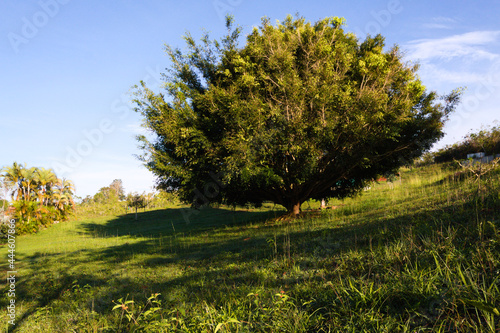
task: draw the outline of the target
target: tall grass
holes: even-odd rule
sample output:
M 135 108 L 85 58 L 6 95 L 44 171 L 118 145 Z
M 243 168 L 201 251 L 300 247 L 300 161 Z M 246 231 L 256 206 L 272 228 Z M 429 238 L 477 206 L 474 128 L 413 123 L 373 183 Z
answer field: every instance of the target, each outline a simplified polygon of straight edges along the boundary
M 375 183 L 359 197 L 331 201 L 327 210 L 319 211 L 317 202 L 303 204 L 304 216 L 295 220 L 280 218 L 281 211 L 270 205 L 257 209 L 210 208 L 192 214 L 188 224 L 180 207 L 139 213 L 138 222 L 132 215 L 93 217 L 57 225 L 38 234 L 19 237 L 17 245 L 19 258 L 18 309 L 16 332 L 360 332 L 494 332 L 500 330 L 500 215 L 500 170 L 494 170 L 479 180 L 466 171 L 454 170 L 442 165 L 433 165 L 424 168 L 403 170 L 401 179 L 391 183 Z M 6 294 L 2 292 L 1 307 L 7 304 Z

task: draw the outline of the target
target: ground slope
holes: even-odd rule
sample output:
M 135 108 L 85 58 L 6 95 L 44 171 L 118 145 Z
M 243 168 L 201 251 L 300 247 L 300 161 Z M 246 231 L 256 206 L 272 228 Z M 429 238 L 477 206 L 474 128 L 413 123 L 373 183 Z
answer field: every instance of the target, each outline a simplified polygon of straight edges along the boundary
M 500 172 L 494 171 L 478 179 L 473 173 L 433 165 L 425 168 L 403 170 L 401 178 L 392 182 L 375 183 L 359 197 L 330 203 L 330 209 L 319 212 L 316 203 L 304 203 L 304 217 L 294 220 L 279 218 L 281 212 L 271 205 L 258 209 L 212 208 L 194 212 L 181 207 L 140 213 L 138 222 L 131 215 L 89 218 L 56 225 L 35 235 L 20 236 L 17 240 L 16 324 L 14 332 L 164 332 L 302 332 L 423 331 L 436 332 L 493 331 L 499 329 L 500 289 L 499 275 L 500 271 Z M 0 305 L 5 309 L 9 300 L 4 280 Z M 7 313 L 1 312 L 2 329 L 6 329 Z

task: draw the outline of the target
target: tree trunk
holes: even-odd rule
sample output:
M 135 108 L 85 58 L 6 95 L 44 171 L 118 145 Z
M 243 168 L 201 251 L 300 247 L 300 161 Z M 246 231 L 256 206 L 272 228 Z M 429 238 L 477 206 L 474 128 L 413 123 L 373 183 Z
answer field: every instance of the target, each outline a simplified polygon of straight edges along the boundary
M 137 211 L 138 209 L 136 205 L 135 210 L 135 220 L 137 220 Z
M 298 216 L 300 213 L 300 208 L 301 204 L 302 203 L 298 202 L 294 204 L 293 203 L 292 209 L 292 213 L 294 216 Z
M 321 202 L 321 207 L 319 208 L 324 209 L 326 208 L 326 203 L 325 199 L 322 199 Z

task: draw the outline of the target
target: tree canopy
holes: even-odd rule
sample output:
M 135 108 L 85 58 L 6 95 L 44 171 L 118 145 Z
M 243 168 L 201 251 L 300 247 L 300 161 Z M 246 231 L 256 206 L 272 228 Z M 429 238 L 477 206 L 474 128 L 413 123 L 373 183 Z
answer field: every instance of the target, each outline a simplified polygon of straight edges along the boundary
M 92 197 L 85 198 L 84 200 L 85 202 L 92 201 L 96 203 L 114 203 L 120 200 L 125 200 L 126 198 L 122 180 L 120 179 L 115 179 L 109 186 L 100 188 L 98 192 Z
M 135 220 L 137 220 L 137 210 L 140 208 L 146 208 L 148 204 L 148 200 L 149 202 L 151 200 L 151 196 L 147 196 L 146 194 L 141 195 L 137 193 L 131 194 L 133 193 L 131 193 L 126 196 L 128 206 L 131 207 L 135 208 Z
M 213 201 L 235 204 L 274 202 L 297 214 L 302 203 L 310 198 L 319 199 L 354 195 L 377 175 L 393 171 L 421 155 L 443 136 L 443 124 L 460 99 L 457 90 L 443 97 L 426 90 L 416 73 L 419 66 L 404 61 L 403 54 L 396 45 L 385 51 L 384 38 L 380 35 L 360 41 L 355 35 L 344 31 L 342 18 L 326 18 L 315 23 L 290 16 L 273 26 L 267 18 L 246 37 L 246 43 L 242 48 L 237 44 L 242 30 L 234 26 L 232 18 L 227 19 L 228 34 L 218 42 L 205 35 L 198 44 L 189 33 L 186 37 L 187 52 L 165 46 L 171 65 L 165 74 L 166 92 L 154 94 L 142 81 L 136 92 L 136 110 L 142 114 L 145 126 L 154 134 L 152 139 L 138 137 L 144 153 L 140 158 L 157 177 L 157 187 L 167 190 L 178 190 L 180 198 L 187 202 L 200 201 L 200 193 Z M 214 174 L 221 175 L 221 182 L 207 194 L 207 185 L 214 182 Z

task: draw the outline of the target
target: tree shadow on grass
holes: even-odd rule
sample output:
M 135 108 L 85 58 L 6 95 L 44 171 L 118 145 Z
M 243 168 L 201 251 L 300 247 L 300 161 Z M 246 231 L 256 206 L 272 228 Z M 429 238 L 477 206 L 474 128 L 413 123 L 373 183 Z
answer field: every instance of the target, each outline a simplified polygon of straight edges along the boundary
M 87 249 L 68 254 L 42 255 L 38 253 L 27 258 L 33 272 L 41 272 L 51 266 L 48 261 L 58 262 L 58 266 L 51 268 L 51 277 L 59 276 L 53 286 L 38 285 L 41 275 L 26 276 L 19 283 L 19 299 L 29 299 L 35 294 L 40 294 L 40 298 L 30 310 L 19 320 L 19 324 L 35 313 L 37 308 L 48 306 L 62 298 L 62 292 L 70 288 L 76 279 L 80 285 L 88 284 L 95 289 L 96 307 L 92 309 L 103 316 L 109 314 L 113 305 L 111 301 L 130 294 L 132 298 L 139 300 L 158 292 L 167 297 L 167 305 L 186 304 L 196 305 L 203 298 L 209 303 L 223 300 L 224 292 L 233 292 L 244 299 L 252 287 L 281 288 L 302 283 L 304 279 L 286 275 L 294 264 L 308 270 L 307 260 L 312 261 L 311 270 L 318 269 L 318 262 L 348 251 L 376 251 L 400 238 L 402 232 L 411 228 L 423 235 L 427 234 L 440 223 L 468 223 L 468 217 L 452 221 L 446 208 L 406 214 L 387 219 L 380 216 L 366 217 L 343 225 L 336 221 L 322 224 L 312 231 L 298 224 L 312 221 L 298 221 L 291 224 L 271 226 L 256 222 L 272 217 L 269 212 L 233 212 L 221 209 L 212 209 L 201 212 L 187 225 L 179 211 L 171 210 L 142 213 L 138 222 L 129 216 L 118 217 L 103 225 L 88 223 L 83 226 L 85 233 L 93 233 L 101 237 L 151 235 L 149 239 L 140 239 L 99 249 Z M 328 276 L 311 276 L 307 278 L 310 283 L 321 283 L 325 280 L 334 279 L 335 263 L 327 260 Z M 288 237 L 290 241 L 290 251 L 294 261 L 270 267 L 270 263 L 286 256 L 285 245 Z M 102 271 L 85 272 L 85 268 L 97 262 L 106 269 Z M 234 233 L 224 233 L 228 227 L 237 227 L 238 231 Z M 352 274 L 359 277 L 367 272 L 353 269 Z M 268 275 L 259 274 L 260 265 L 269 271 Z M 82 268 L 81 273 L 71 274 L 70 268 Z M 173 273 L 167 274 L 161 270 L 171 266 Z M 165 223 L 166 227 L 157 229 L 157 223 Z M 188 239 L 196 236 L 195 240 L 190 243 Z M 249 229 L 248 235 L 240 230 Z M 252 225 L 258 226 L 254 231 Z
M 229 227 L 262 221 L 271 218 L 282 215 L 284 211 L 278 210 L 265 211 L 253 210 L 236 210 L 217 208 L 203 208 L 198 210 L 189 208 L 179 208 L 175 209 L 169 209 L 141 212 L 137 214 L 137 221 L 134 214 L 130 214 L 119 216 L 104 224 L 94 223 L 87 223 L 83 224 L 81 233 L 88 234 L 98 237 L 137 236 L 148 236 L 171 235 L 177 233 L 189 232 L 194 235 L 200 233 L 212 230 L 216 228 Z

